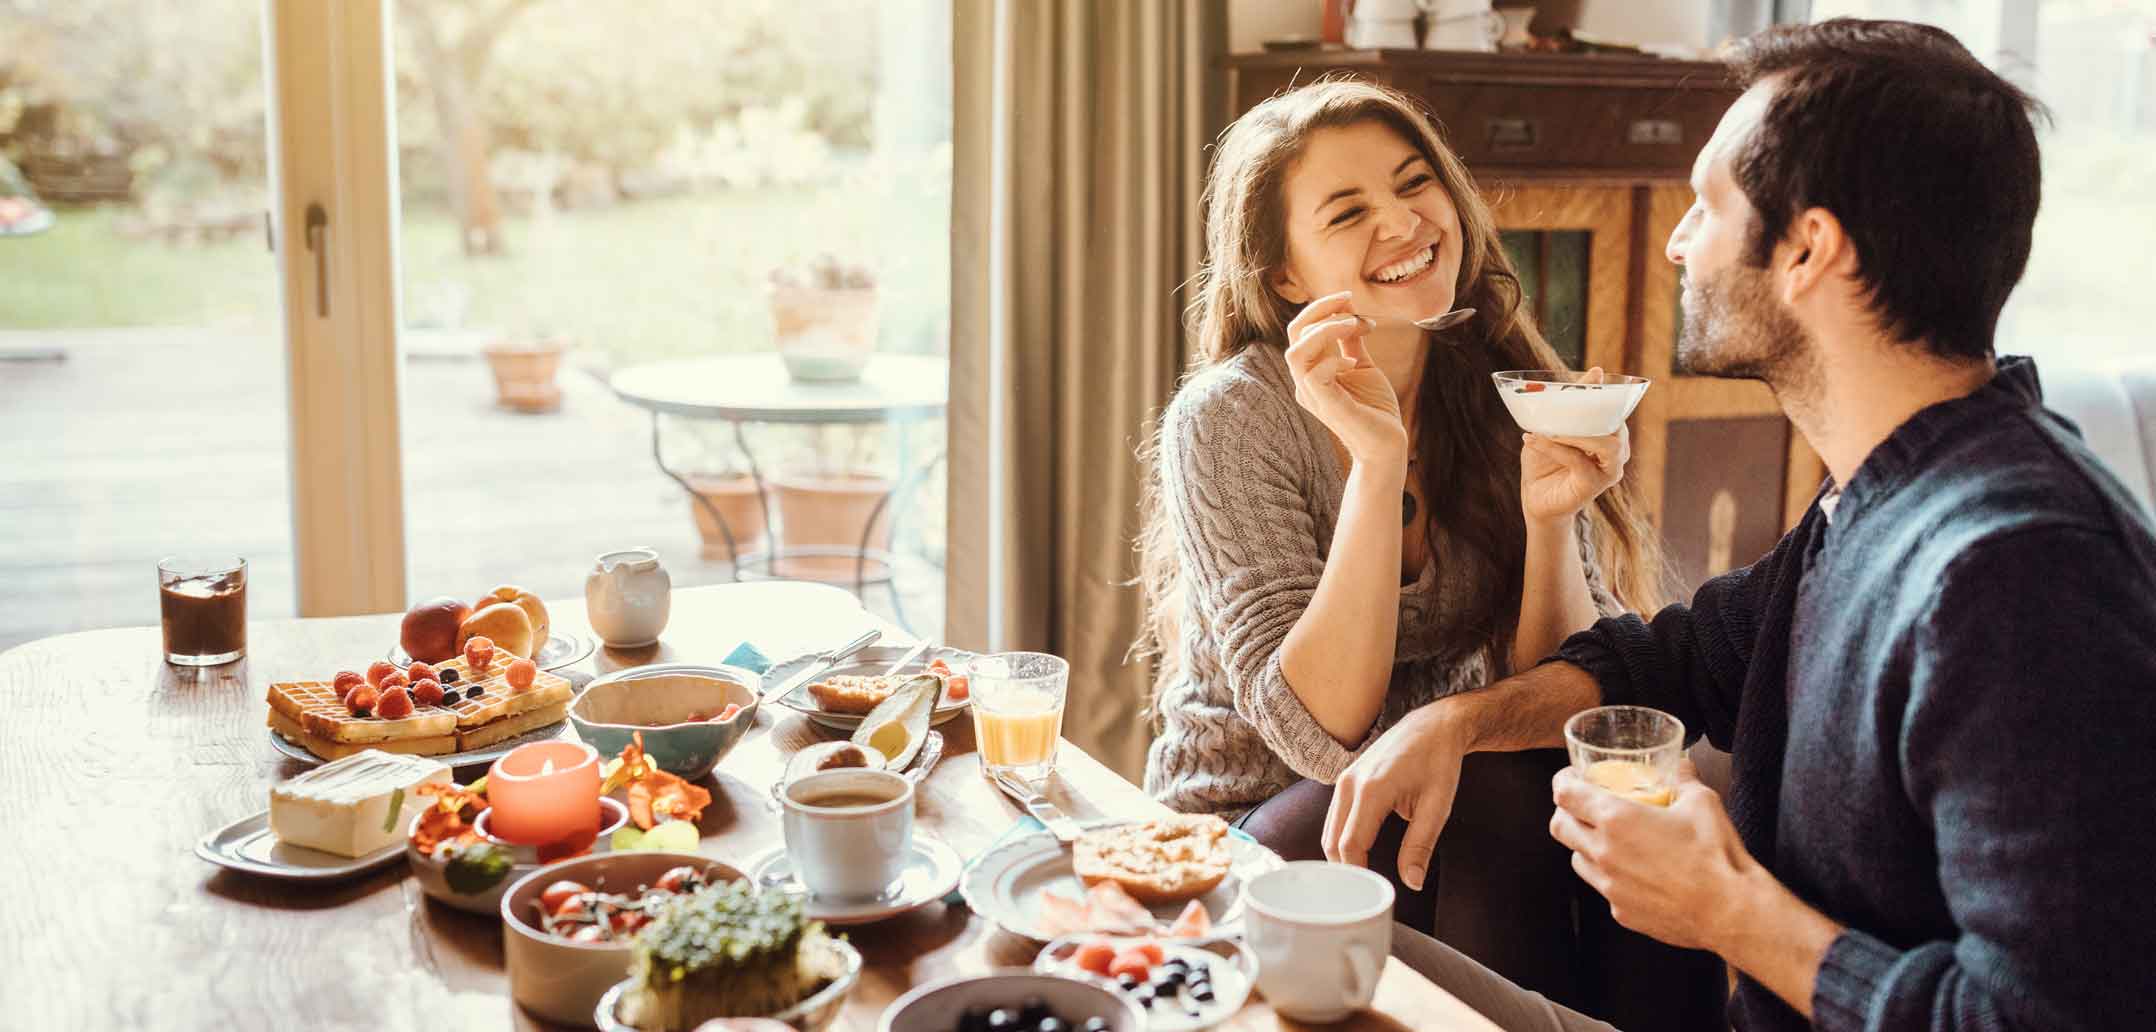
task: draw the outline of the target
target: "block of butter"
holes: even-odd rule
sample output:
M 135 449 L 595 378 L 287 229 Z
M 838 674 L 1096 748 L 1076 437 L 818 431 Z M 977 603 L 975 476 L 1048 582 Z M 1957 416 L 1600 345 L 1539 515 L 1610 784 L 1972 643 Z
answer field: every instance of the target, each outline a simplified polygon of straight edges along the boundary
M 269 826 L 279 841 L 356 859 L 399 841 L 422 800 L 412 795 L 412 789 L 425 782 L 450 782 L 450 769 L 442 763 L 422 757 L 368 749 L 324 765 L 272 788 Z

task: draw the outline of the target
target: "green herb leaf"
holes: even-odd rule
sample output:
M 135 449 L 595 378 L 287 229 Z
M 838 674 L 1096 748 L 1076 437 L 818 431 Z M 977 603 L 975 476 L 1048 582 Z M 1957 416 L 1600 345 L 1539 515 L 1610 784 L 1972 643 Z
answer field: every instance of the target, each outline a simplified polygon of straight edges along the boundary
M 502 882 L 510 873 L 514 862 L 509 851 L 490 844 L 483 843 L 459 851 L 448 861 L 444 871 L 445 880 L 452 891 L 468 895 L 483 892 Z
M 386 833 L 392 832 L 396 825 L 405 797 L 405 791 L 401 787 L 394 790 L 391 797 L 387 817 L 382 830 Z
M 486 790 L 487 776 L 483 775 L 478 779 L 467 786 L 467 790 L 476 794 L 484 795 Z

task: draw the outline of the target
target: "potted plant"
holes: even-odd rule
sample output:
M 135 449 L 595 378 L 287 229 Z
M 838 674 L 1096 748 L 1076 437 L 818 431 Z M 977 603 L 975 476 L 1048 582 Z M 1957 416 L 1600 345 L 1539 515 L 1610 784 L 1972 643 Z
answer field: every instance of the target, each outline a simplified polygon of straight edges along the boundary
M 787 549 L 824 548 L 853 550 L 863 547 L 888 551 L 891 541 L 891 507 L 882 504 L 895 485 L 891 477 L 881 472 L 877 461 L 878 426 L 819 426 L 808 430 L 812 437 L 806 455 L 798 455 L 770 480 L 779 526 L 779 537 Z M 843 581 L 854 577 L 857 566 L 852 558 L 790 559 L 777 571 L 779 575 Z M 870 563 L 871 574 L 880 571 L 880 564 Z
M 693 496 L 686 501 L 700 537 L 702 557 L 709 559 L 734 559 L 763 547 L 767 523 L 764 502 L 738 448 L 719 438 L 714 428 L 693 426 L 683 428 L 698 457 L 688 467 L 695 471 L 681 474 Z M 732 539 L 732 551 L 728 549 L 728 532 Z M 724 519 L 724 531 L 718 519 Z
M 800 267 L 782 266 L 771 271 L 767 294 L 775 346 L 792 379 L 806 382 L 851 382 L 859 379 L 876 345 L 878 332 L 877 284 L 874 272 L 864 265 L 846 263 L 827 253 Z
M 556 378 L 565 348 L 561 338 L 541 334 L 528 338 L 498 337 L 481 349 L 495 378 L 498 400 L 502 406 L 516 411 L 538 413 L 556 411 L 560 406 L 562 396 Z

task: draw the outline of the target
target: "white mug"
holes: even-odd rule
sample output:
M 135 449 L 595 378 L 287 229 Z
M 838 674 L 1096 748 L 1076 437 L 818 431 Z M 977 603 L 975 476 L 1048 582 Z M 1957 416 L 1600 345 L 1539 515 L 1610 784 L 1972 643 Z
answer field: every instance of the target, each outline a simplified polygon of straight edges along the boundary
M 902 876 L 910 852 L 915 810 L 914 783 L 889 771 L 846 769 L 811 774 L 787 783 L 781 793 L 783 838 L 797 877 L 819 899 L 854 902 L 877 899 Z M 875 801 L 842 805 L 828 805 L 838 796 L 867 796 Z
M 1293 862 L 1252 879 L 1245 887 L 1246 939 L 1259 959 L 1257 986 L 1278 1013 L 1295 1021 L 1319 1023 L 1337 1022 L 1369 1004 L 1390 951 L 1394 889 L 1385 878 L 1361 867 L 1322 861 Z

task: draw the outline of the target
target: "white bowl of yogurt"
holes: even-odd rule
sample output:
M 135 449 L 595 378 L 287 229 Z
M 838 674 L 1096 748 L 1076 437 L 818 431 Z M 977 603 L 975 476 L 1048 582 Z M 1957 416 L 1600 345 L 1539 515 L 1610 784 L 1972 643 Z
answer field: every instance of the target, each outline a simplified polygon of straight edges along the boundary
M 1601 373 L 1600 382 L 1588 381 L 1589 374 L 1567 370 L 1512 370 L 1491 374 L 1500 396 L 1516 423 L 1525 431 L 1546 436 L 1598 437 L 1616 433 L 1641 400 L 1651 381 L 1642 377 Z

